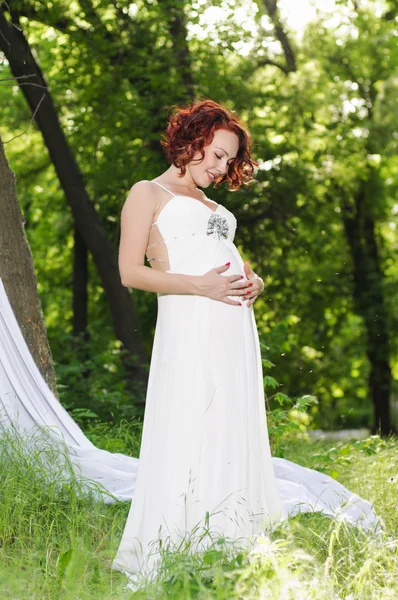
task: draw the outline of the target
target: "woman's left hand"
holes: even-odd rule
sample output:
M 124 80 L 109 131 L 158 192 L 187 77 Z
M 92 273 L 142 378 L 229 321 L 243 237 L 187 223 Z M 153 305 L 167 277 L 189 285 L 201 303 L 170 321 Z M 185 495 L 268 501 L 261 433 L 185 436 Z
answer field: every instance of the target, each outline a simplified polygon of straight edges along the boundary
M 254 302 L 263 291 L 264 289 L 264 283 L 262 279 L 255 273 L 251 269 L 249 265 L 249 261 L 245 261 L 244 266 L 244 270 L 246 277 L 253 285 L 250 292 L 243 297 L 243 299 L 248 299 L 247 306 L 251 306 Z

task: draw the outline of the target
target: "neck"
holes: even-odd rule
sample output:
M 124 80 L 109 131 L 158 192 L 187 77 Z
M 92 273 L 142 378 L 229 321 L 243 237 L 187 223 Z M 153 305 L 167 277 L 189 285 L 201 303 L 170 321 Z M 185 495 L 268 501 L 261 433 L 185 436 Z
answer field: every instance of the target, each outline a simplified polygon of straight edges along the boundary
M 179 177 L 181 170 L 173 165 L 171 165 L 167 171 L 163 174 L 167 175 L 170 180 L 170 183 L 177 185 L 183 186 L 190 191 L 194 191 L 198 189 L 194 181 L 191 176 L 187 170 L 183 177 Z

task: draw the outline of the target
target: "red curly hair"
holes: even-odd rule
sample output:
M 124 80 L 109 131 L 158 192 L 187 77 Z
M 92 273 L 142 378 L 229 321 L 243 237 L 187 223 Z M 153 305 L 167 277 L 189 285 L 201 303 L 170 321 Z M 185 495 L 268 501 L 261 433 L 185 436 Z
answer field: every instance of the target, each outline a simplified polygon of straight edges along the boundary
M 186 166 L 197 152 L 201 152 L 202 161 L 205 155 L 203 148 L 212 142 L 215 130 L 220 129 L 226 129 L 233 132 L 238 136 L 239 148 L 235 159 L 231 162 L 226 174 L 216 180 L 215 187 L 227 180 L 230 191 L 239 189 L 242 184 L 247 185 L 253 180 L 253 171 L 259 164 L 250 157 L 250 149 L 252 141 L 249 133 L 240 120 L 227 109 L 209 98 L 201 101 L 195 101 L 182 107 L 174 105 L 170 108 L 176 109 L 175 113 L 169 117 L 167 129 L 162 135 L 162 139 L 160 143 L 165 151 L 170 163 L 181 169 L 181 178 L 186 174 Z

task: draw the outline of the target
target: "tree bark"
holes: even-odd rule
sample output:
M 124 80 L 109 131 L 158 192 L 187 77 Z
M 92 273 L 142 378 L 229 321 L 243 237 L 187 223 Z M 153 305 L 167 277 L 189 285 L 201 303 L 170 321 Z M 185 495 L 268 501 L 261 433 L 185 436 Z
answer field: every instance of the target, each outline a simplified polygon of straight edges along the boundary
M 168 20 L 168 26 L 173 44 L 173 49 L 174 61 L 180 75 L 182 83 L 181 98 L 182 101 L 190 101 L 194 100 L 195 94 L 195 85 L 192 68 L 191 59 L 189 48 L 187 41 L 187 31 L 186 18 L 184 10 L 184 3 L 179 0 L 171 0 L 167 6 Z
M 128 289 L 121 285 L 116 252 L 85 188 L 84 179 L 61 128 L 51 96 L 39 67 L 36 63 L 17 19 L 11 24 L 6 19 L 4 9 L 0 9 L 0 46 L 8 60 L 13 74 L 18 81 L 24 78 L 31 84 L 20 87 L 31 109 L 42 134 L 73 215 L 76 226 L 92 256 L 99 273 L 110 308 L 116 338 L 120 340 L 131 355 L 137 357 L 138 363 L 132 367 L 132 376 L 142 383 L 147 383 L 147 359 L 140 331 L 140 327 Z
M 76 226 L 74 229 L 74 243 L 73 266 L 73 335 L 78 336 L 84 335 L 87 340 L 88 313 L 88 251 L 83 238 Z
M 50 347 L 48 341 L 39 297 L 37 291 L 37 285 L 32 256 L 26 237 L 24 229 L 24 220 L 16 194 L 15 177 L 10 169 L 5 155 L 3 142 L 0 137 L 0 277 L 3 282 L 8 298 L 25 340 L 35 362 L 45 380 L 57 398 L 56 379 Z
M 374 414 L 373 432 L 386 436 L 393 432 L 391 417 L 390 400 L 391 388 L 390 347 L 388 325 L 388 316 L 383 293 L 383 276 L 375 232 L 375 225 L 369 198 L 366 193 L 368 182 L 362 181 L 352 204 L 347 201 L 342 203 L 342 215 L 345 232 L 352 258 L 354 269 L 354 299 L 358 312 L 364 320 L 367 334 L 367 354 L 370 365 L 369 382 L 369 389 L 372 399 Z

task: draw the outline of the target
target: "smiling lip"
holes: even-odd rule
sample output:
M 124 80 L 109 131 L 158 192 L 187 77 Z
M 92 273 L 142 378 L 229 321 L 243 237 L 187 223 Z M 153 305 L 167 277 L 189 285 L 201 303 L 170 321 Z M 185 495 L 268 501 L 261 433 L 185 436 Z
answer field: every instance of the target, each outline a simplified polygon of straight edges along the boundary
M 207 171 L 206 171 L 208 175 L 210 180 L 213 181 L 216 179 L 216 176 L 215 176 L 209 172 Z

